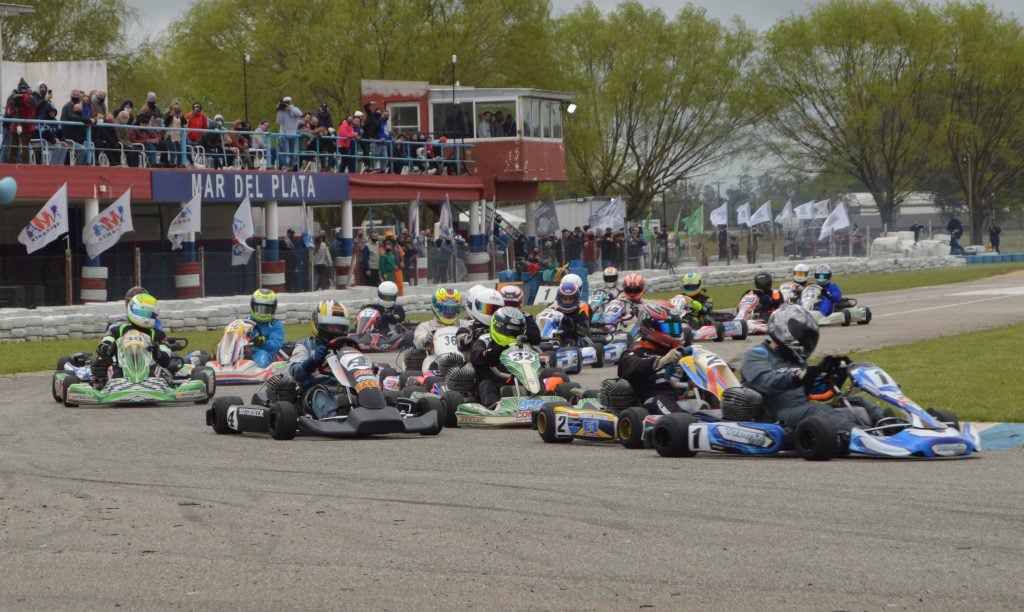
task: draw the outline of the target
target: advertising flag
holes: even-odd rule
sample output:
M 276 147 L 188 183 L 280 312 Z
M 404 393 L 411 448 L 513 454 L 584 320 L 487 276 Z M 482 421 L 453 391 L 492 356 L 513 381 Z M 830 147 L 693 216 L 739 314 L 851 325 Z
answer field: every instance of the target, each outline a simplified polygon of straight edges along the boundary
M 814 211 L 815 203 L 811 201 L 796 207 L 795 212 L 798 220 L 812 220 L 814 217 Z
M 844 203 L 840 202 L 837 206 L 828 216 L 822 226 L 818 240 L 822 241 L 835 231 L 849 227 L 850 223 Z
M 309 211 L 304 200 L 301 205 L 302 220 L 301 227 L 301 235 L 305 248 L 311 248 L 315 246 L 314 240 L 310 230 L 311 226 L 309 220 Z
M 126 192 L 97 215 L 85 223 L 82 239 L 90 259 L 96 258 L 103 252 L 116 244 L 124 233 L 134 230 L 133 226 L 130 206 L 131 194 L 130 186 Z
M 728 226 L 728 204 L 727 202 L 710 212 L 709 220 L 713 226 Z
M 536 230 L 537 236 L 544 237 L 555 235 L 559 229 L 559 224 L 555 208 L 555 202 L 553 197 L 549 197 L 545 202 L 536 208 L 535 213 Z M 616 227 L 621 227 L 621 224 Z
M 793 212 L 791 199 L 787 201 L 781 212 L 775 217 L 775 222 L 780 224 L 787 220 L 791 219 L 793 216 Z
M 68 212 L 67 183 L 64 183 L 50 198 L 46 203 L 18 235 L 18 241 L 26 247 L 29 254 L 35 252 L 64 234 L 69 233 Z
M 450 202 L 447 193 L 440 213 L 439 225 L 440 237 L 442 238 L 451 240 L 454 236 L 453 232 L 452 215 Z
M 419 212 L 421 203 L 420 201 L 419 194 L 417 194 L 417 199 L 410 205 L 408 223 L 409 232 L 413 239 L 418 244 L 419 242 L 419 235 L 420 231 Z
M 182 248 L 182 244 L 187 234 L 201 231 L 201 196 L 198 192 L 182 209 L 170 224 L 167 235 L 172 245 L 172 250 L 177 250 Z
M 246 240 L 254 235 L 255 231 L 252 217 L 251 204 L 247 195 L 240 204 L 233 217 L 232 226 L 233 241 L 232 246 L 232 266 L 246 265 L 255 249 L 246 244 Z
M 690 236 L 703 234 L 704 228 L 704 209 L 702 205 L 685 218 L 684 222 L 686 226 L 688 235 Z
M 737 225 L 745 225 L 750 226 L 750 206 L 749 202 L 746 202 L 737 208 Z
M 829 200 L 824 200 L 814 203 L 814 219 L 826 219 L 829 215 Z
M 769 201 L 761 205 L 755 213 L 750 218 L 749 225 L 752 226 L 764 223 L 770 223 L 772 220 L 771 202 Z

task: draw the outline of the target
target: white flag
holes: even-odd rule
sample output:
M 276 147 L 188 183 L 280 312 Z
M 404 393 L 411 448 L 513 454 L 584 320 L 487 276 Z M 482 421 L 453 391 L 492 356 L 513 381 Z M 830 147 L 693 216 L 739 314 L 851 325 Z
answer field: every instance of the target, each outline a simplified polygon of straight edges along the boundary
M 829 215 L 829 200 L 822 200 L 814 204 L 814 219 L 826 219 Z
M 185 238 L 189 233 L 201 231 L 201 194 L 197 193 L 182 209 L 170 224 L 167 235 L 172 245 L 172 250 L 176 250 L 180 249 Z
M 726 202 L 719 207 L 711 211 L 709 216 L 709 220 L 712 225 L 717 227 L 720 226 L 728 226 L 728 203 Z
M 625 227 L 625 217 L 626 213 L 624 200 L 616 197 L 603 205 L 592 215 L 588 218 L 588 223 L 595 231 L 607 229 L 620 229 Z M 538 232 L 538 237 L 543 235 Z
M 751 226 L 757 225 L 763 223 L 770 223 L 772 219 L 771 201 L 766 202 L 750 217 L 749 224 Z
M 25 227 L 18 236 L 18 241 L 26 247 L 29 254 L 35 252 L 64 234 L 69 233 L 68 212 L 67 183 L 64 183 L 51 197 L 47 202 Z
M 232 247 L 232 266 L 246 265 L 255 249 L 246 244 L 246 240 L 254 235 L 255 231 L 252 217 L 251 204 L 248 196 L 246 196 L 234 214 L 232 225 L 233 242 Z
M 454 234 L 450 201 L 446 193 L 446 196 L 440 212 L 439 225 L 440 237 L 444 239 L 453 239 Z
M 311 248 L 315 246 L 314 238 L 311 233 L 311 225 L 309 219 L 309 210 L 304 200 L 301 205 L 302 218 L 301 229 L 301 235 L 305 248 Z
M 418 244 L 419 242 L 420 224 L 419 220 L 420 198 L 419 200 L 419 193 L 416 200 L 410 205 L 408 223 L 409 232 L 415 242 Z
M 786 204 L 780 213 L 775 217 L 775 222 L 780 224 L 789 219 L 793 217 L 793 213 L 792 204 L 791 200 L 787 200 Z
M 814 217 L 814 207 L 815 203 L 811 201 L 797 207 L 795 211 L 798 220 L 812 220 Z
M 737 225 L 750 225 L 750 207 L 749 202 L 746 202 L 737 208 Z
M 837 206 L 828 216 L 822 226 L 818 241 L 822 241 L 835 231 L 846 228 L 850 226 L 849 220 L 844 203 L 840 202 Z
M 130 186 L 126 192 L 97 215 L 85 223 L 82 239 L 90 259 L 96 258 L 103 252 L 117 243 L 123 234 L 134 230 L 133 226 L 130 206 L 131 194 Z

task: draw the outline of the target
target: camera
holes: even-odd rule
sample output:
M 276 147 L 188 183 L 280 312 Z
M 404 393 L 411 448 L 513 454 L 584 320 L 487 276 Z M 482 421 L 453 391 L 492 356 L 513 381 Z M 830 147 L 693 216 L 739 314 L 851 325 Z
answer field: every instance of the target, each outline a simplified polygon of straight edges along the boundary
M 287 101 L 282 100 L 277 104 L 277 109 L 278 111 L 285 110 L 287 109 L 289 105 Z

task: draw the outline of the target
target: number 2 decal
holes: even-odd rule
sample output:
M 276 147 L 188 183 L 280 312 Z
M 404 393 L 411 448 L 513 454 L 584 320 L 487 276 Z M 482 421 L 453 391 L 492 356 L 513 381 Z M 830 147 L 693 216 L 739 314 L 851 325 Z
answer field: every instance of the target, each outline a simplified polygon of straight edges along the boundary
M 555 434 L 565 436 L 571 435 L 568 428 L 568 416 L 563 413 L 557 413 L 555 416 Z

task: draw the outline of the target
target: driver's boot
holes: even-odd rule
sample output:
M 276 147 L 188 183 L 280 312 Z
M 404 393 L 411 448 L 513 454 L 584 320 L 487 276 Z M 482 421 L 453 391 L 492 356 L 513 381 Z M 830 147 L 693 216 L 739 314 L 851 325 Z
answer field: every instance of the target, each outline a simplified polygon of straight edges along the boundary
M 104 360 L 96 360 L 90 365 L 91 373 L 91 383 L 94 388 L 101 389 L 106 384 L 108 375 L 108 368 L 109 364 Z

